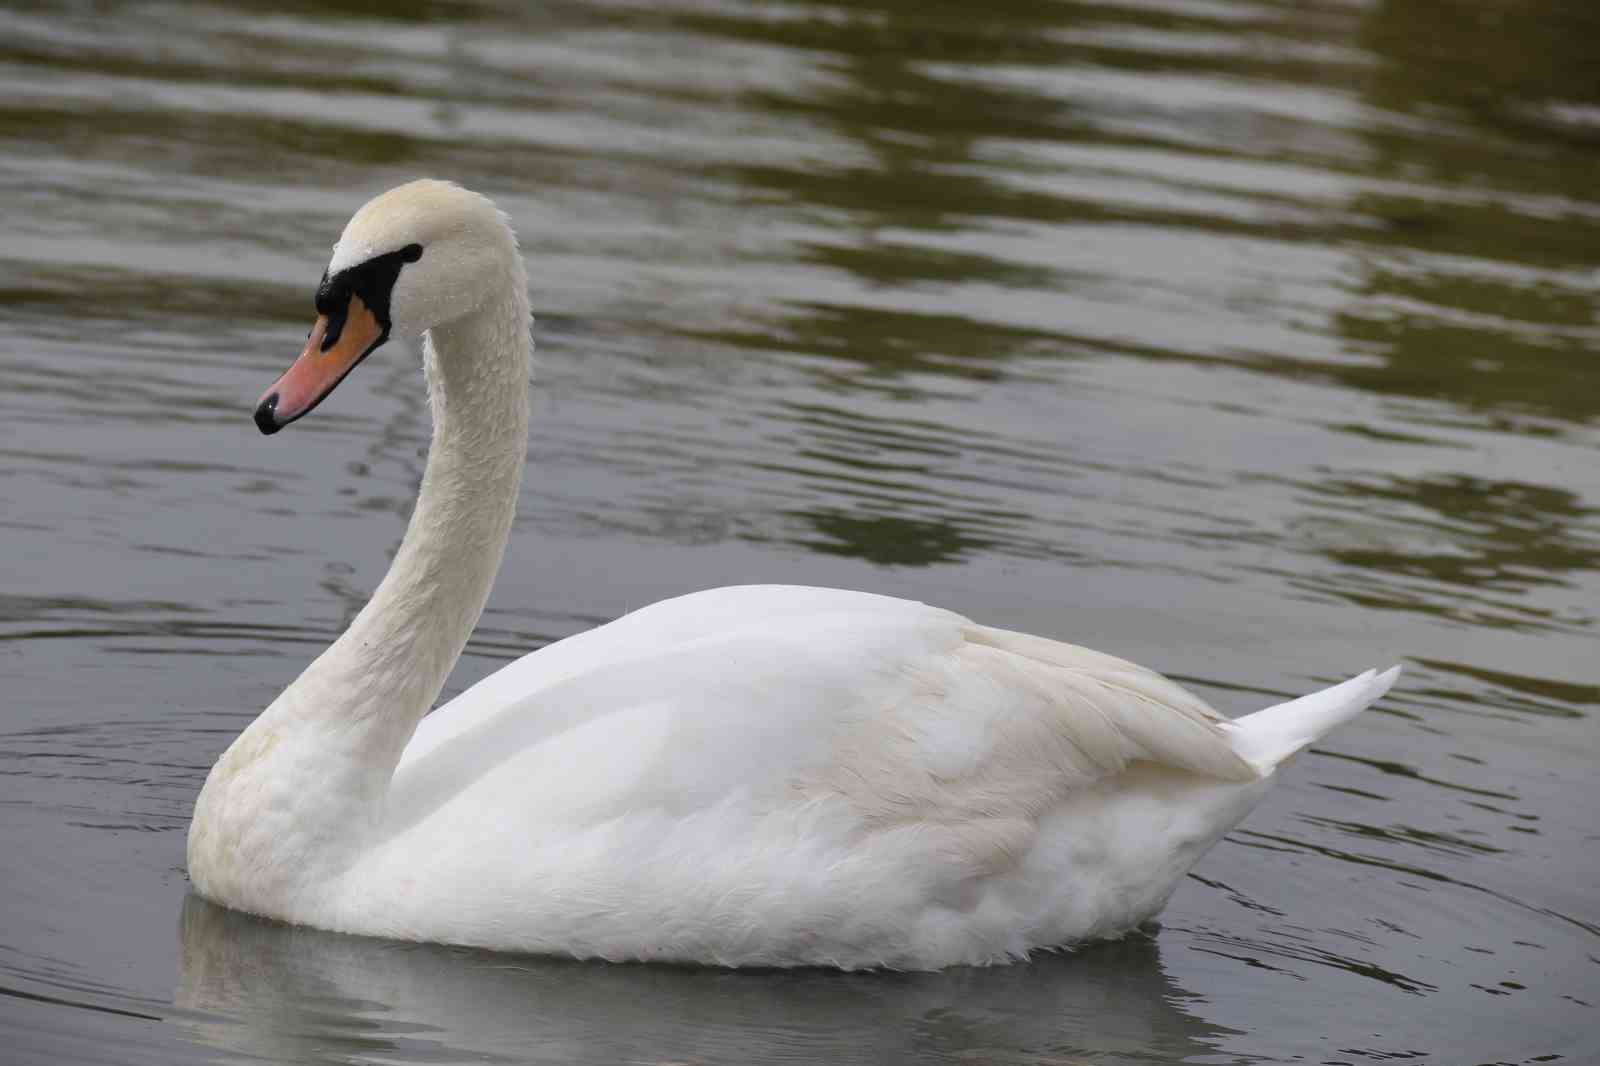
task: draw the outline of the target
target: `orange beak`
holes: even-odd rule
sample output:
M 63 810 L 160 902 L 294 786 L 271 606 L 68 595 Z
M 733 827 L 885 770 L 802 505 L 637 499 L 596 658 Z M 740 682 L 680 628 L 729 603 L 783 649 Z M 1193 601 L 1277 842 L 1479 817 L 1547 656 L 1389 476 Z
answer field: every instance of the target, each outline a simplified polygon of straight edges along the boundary
M 303 351 L 287 371 L 263 393 L 255 411 L 255 422 L 263 434 L 272 434 L 314 409 L 364 357 L 387 339 L 387 331 L 357 294 L 351 294 L 345 315 L 336 328 L 329 315 L 320 315 L 314 324 Z M 330 339 L 330 327 L 336 331 Z

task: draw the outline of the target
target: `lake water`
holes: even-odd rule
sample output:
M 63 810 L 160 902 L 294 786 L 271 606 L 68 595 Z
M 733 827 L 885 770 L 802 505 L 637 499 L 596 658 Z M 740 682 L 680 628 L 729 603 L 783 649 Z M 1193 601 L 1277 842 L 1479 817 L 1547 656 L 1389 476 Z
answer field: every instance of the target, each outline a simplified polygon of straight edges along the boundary
M 9 4 L 0 17 L 0 1058 L 8 1063 L 395 1062 L 872 1063 L 1585 1063 L 1600 1061 L 1600 269 L 1600 7 L 1557 0 L 1115 0 L 1093 3 L 322 3 Z M 855 587 L 943 604 L 986 622 L 1088 644 L 1166 670 L 1233 714 L 1391 660 L 1408 671 L 1392 698 L 1297 761 L 1265 804 L 1201 862 L 1151 933 L 1016 967 L 915 975 L 769 974 L 562 962 L 339 937 L 248 920 L 190 898 L 182 864 L 190 806 L 213 759 L 357 610 L 399 540 L 429 433 L 415 347 L 390 345 L 295 431 L 264 440 L 250 423 L 252 402 L 299 350 L 328 248 L 351 211 L 375 192 L 422 174 L 456 179 L 495 197 L 518 225 L 529 258 L 540 355 L 529 468 L 507 565 L 451 693 L 518 654 L 665 596 L 717 584 L 772 580 Z

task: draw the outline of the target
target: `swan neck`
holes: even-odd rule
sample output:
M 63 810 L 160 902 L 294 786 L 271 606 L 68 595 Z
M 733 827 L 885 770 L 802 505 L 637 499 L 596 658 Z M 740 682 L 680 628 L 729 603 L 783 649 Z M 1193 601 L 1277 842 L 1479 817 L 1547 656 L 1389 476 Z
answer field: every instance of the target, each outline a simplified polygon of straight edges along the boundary
M 433 704 L 485 605 L 509 537 L 526 450 L 531 349 L 528 306 L 519 260 L 514 284 L 502 300 L 430 333 L 424 343 L 424 365 L 434 417 L 433 439 L 415 508 L 388 573 L 349 628 L 239 736 L 213 768 L 197 801 L 188 843 L 189 875 L 200 893 L 261 914 L 283 917 L 295 894 L 334 876 L 360 852 L 381 819 L 390 780 L 419 721 Z
M 349 719 L 373 719 L 382 725 L 367 756 L 371 768 L 387 779 L 416 725 L 435 700 L 485 607 L 509 537 L 526 453 L 529 361 L 528 316 L 525 297 L 433 330 L 424 339 L 424 363 L 434 424 L 433 438 L 415 507 L 389 572 L 348 631 L 327 653 L 348 702 L 338 713 Z

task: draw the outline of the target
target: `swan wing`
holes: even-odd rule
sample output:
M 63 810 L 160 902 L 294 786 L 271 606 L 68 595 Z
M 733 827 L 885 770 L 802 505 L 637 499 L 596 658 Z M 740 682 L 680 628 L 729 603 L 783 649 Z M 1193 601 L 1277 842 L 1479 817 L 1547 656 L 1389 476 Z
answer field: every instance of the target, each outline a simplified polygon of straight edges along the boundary
M 1036 817 L 1074 788 L 1087 787 L 1139 759 L 1215 778 L 1250 781 L 1258 773 L 1232 750 L 1223 718 L 1198 698 L 1151 671 L 1089 649 L 977 625 L 956 614 L 914 602 L 854 592 L 784 586 L 751 586 L 712 590 L 666 601 L 532 653 L 479 683 L 425 720 L 407 750 L 390 792 L 391 816 L 404 824 L 449 807 L 546 825 L 588 823 L 644 809 L 682 815 L 736 798 L 767 809 L 804 797 L 843 796 L 868 824 Z
M 393 778 L 375 845 L 319 903 L 321 925 L 388 936 L 600 957 L 712 961 L 732 965 L 938 966 L 1016 958 L 1034 947 L 1117 933 L 1157 912 L 1193 862 L 1260 799 L 1277 759 L 1322 727 L 1376 697 L 1393 677 L 1363 676 L 1355 687 L 1269 713 L 1243 731 L 1176 684 L 1132 663 L 1085 648 L 978 625 L 958 615 L 905 600 L 824 589 L 759 586 L 712 590 L 661 603 L 523 657 L 426 719 Z
M 792 651 L 820 628 L 832 626 L 839 631 L 877 630 L 881 643 L 896 639 L 915 644 L 917 634 L 936 642 L 947 641 L 949 628 L 966 622 L 960 616 L 919 603 L 867 593 L 804 586 L 754 585 L 709 589 L 657 602 L 605 624 L 543 647 L 496 671 L 423 719 L 402 757 L 402 767 L 433 750 L 437 745 L 496 718 L 524 716 L 562 709 L 552 728 L 566 727 L 618 708 L 620 701 L 631 701 L 636 664 L 644 672 L 699 663 L 694 659 L 717 641 L 775 633 Z M 563 684 L 576 683 L 586 689 L 584 701 L 564 700 Z M 742 662 L 724 671 L 734 679 L 757 664 Z M 813 648 L 816 655 L 829 656 L 831 647 Z M 780 672 L 789 668 L 781 661 L 767 664 Z M 610 693 L 605 692 L 608 680 L 616 684 Z

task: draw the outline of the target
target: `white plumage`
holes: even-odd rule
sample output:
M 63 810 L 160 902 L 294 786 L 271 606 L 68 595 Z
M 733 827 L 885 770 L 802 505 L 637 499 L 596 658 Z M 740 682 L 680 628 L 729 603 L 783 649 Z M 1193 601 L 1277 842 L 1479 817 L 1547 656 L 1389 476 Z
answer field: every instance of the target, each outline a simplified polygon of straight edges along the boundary
M 418 182 L 379 197 L 353 218 L 333 258 L 339 269 L 417 241 L 425 251 L 393 288 L 395 332 L 427 330 L 426 363 L 437 428 L 417 508 L 391 571 L 355 623 L 223 754 L 198 800 L 188 849 L 194 887 L 217 902 L 285 920 L 356 933 L 582 956 L 742 965 L 924 968 L 1014 960 L 1034 949 L 1123 932 L 1158 912 L 1191 864 L 1258 802 L 1279 763 L 1384 694 L 1397 668 L 1231 722 L 1159 674 L 1089 649 L 991 628 L 922 604 L 856 592 L 783 586 L 730 587 L 667 600 L 523 657 L 423 719 L 480 612 L 508 534 L 526 440 L 527 302 L 514 238 L 486 200 L 444 183 Z

